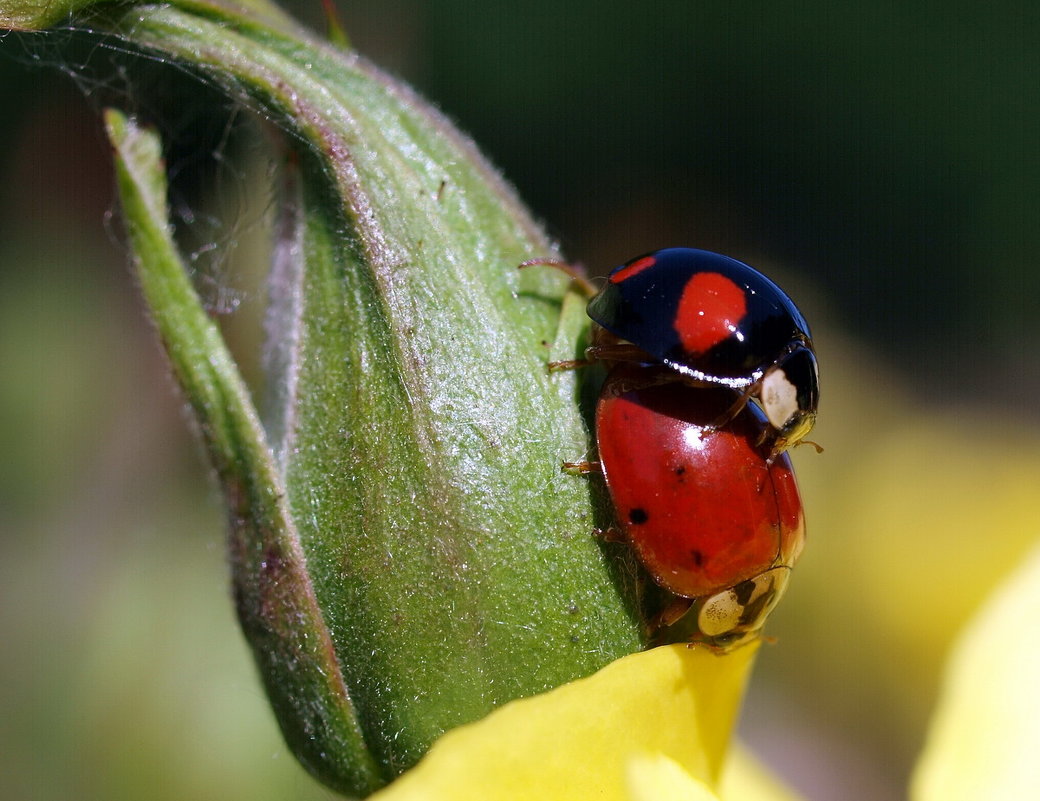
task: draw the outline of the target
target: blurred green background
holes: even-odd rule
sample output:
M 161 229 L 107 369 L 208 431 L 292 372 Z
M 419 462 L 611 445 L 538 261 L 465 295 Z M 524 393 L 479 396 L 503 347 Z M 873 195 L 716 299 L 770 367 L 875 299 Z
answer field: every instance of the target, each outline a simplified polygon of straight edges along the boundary
M 948 644 L 969 613 L 1039 535 L 1040 427 L 1033 412 L 1040 381 L 1036 319 L 1040 310 L 1040 6 L 1023 2 L 842 4 L 531 2 L 496 6 L 455 0 L 341 3 L 344 24 L 360 51 L 414 84 L 476 138 L 573 257 L 598 273 L 643 251 L 679 244 L 715 249 L 748 261 L 781 280 L 814 325 L 825 385 L 817 438 L 827 451 L 796 453 L 811 538 L 789 596 L 769 626 L 780 642 L 761 654 L 741 731 L 754 750 L 807 799 L 897 800 L 922 742 Z M 157 119 L 180 144 L 168 159 L 177 184 L 173 204 L 210 296 L 244 353 L 255 347 L 267 204 L 257 135 L 240 134 L 242 113 L 173 71 L 138 62 L 130 78 L 103 47 L 59 34 L 48 44 L 28 35 L 0 37 L 0 433 L 0 797 L 15 799 L 303 799 L 331 797 L 299 770 L 281 743 L 233 620 L 224 573 L 222 518 L 216 495 L 139 306 L 110 217 L 114 193 L 96 108 L 115 97 Z M 90 66 L 71 79 L 57 52 L 67 46 Z M 317 1 L 293 9 L 315 26 L 323 26 Z

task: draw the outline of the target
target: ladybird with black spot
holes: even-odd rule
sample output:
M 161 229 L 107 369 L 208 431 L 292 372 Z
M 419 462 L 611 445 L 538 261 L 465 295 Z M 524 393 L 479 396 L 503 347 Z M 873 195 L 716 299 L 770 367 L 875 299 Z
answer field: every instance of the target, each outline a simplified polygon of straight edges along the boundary
M 769 425 L 762 411 L 752 403 L 744 406 L 724 428 L 714 428 L 713 421 L 733 403 L 734 389 L 693 387 L 668 367 L 620 363 L 612 369 L 601 391 L 595 417 L 599 461 L 579 466 L 581 471 L 603 473 L 620 528 L 654 581 L 677 597 L 654 628 L 669 626 L 695 606 L 693 639 L 726 648 L 755 637 L 786 587 L 787 578 L 802 549 L 805 531 L 803 509 L 788 454 L 773 455 L 760 442 Z

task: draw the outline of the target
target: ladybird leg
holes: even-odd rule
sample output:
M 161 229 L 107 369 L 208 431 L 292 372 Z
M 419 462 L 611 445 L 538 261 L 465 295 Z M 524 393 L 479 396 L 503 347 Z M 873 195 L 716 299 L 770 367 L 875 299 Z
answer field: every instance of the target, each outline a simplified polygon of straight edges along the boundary
M 825 451 L 821 445 L 813 441 L 801 439 L 792 443 L 785 438 L 778 436 L 773 436 L 770 445 L 770 454 L 766 462 L 772 463 L 777 457 L 783 453 L 790 447 L 796 447 L 804 445 L 808 445 L 814 448 L 817 454 L 821 454 Z M 763 447 L 770 439 L 771 433 L 768 430 L 761 432 L 756 442 L 756 447 Z
M 705 427 L 707 433 L 717 431 L 723 428 L 736 417 L 747 404 L 753 394 L 754 384 L 740 392 L 736 399 L 727 410 Z M 755 444 L 759 446 L 763 445 L 770 432 L 767 429 L 762 435 L 759 442 Z
M 601 461 L 594 461 L 583 460 L 573 462 L 567 461 L 561 462 L 561 472 L 567 472 L 575 475 L 602 474 L 603 472 Z
M 594 362 L 589 359 L 576 359 L 574 360 L 565 360 L 551 361 L 547 363 L 547 367 L 550 372 L 554 372 L 575 369 L 592 365 Z
M 656 361 L 643 350 L 629 343 L 612 343 L 608 344 L 589 345 L 585 352 L 587 362 L 602 361 L 642 363 Z
M 589 366 L 599 361 L 611 362 L 646 363 L 656 361 L 643 350 L 631 344 L 613 342 L 608 344 L 596 344 L 588 346 L 585 351 L 585 359 L 580 359 L 549 362 L 549 371 L 558 371 Z
M 583 294 L 590 298 L 597 294 L 598 290 L 584 274 L 583 268 L 577 264 L 573 264 L 559 260 L 543 258 L 536 258 L 525 261 L 518 265 L 518 269 L 523 269 L 532 266 L 547 266 L 562 272 L 571 278 L 576 288 Z
M 704 648 L 717 656 L 725 656 L 732 653 L 736 650 L 756 642 L 761 641 L 771 645 L 777 641 L 775 637 L 769 637 L 761 635 L 758 631 L 732 642 L 723 644 L 714 642 L 709 639 L 694 639 L 686 643 L 687 647 L 691 649 L 697 647 Z
M 608 543 L 624 543 L 629 541 L 620 529 L 611 526 L 605 529 L 596 527 L 592 529 L 593 536 L 602 541 Z
M 653 634 L 673 625 L 681 619 L 690 609 L 693 604 L 693 599 L 677 596 L 668 603 L 648 624 L 649 633 Z

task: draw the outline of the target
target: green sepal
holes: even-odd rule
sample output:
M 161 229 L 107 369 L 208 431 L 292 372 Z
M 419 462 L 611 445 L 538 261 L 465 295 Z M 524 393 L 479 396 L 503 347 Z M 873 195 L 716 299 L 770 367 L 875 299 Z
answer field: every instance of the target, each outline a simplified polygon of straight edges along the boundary
M 191 304 L 145 290 L 146 300 L 199 420 L 230 504 L 232 565 L 242 621 L 287 740 L 309 769 L 336 789 L 361 795 L 414 764 L 442 733 L 517 697 L 532 695 L 591 673 L 643 644 L 627 565 L 593 538 L 594 510 L 588 480 L 560 474 L 559 463 L 589 455 L 575 373 L 549 374 L 545 362 L 564 353 L 573 357 L 588 323 L 566 277 L 548 268 L 515 269 L 521 261 L 558 254 L 509 189 L 464 136 L 411 92 L 353 54 L 249 14 L 211 5 L 204 16 L 171 6 L 112 7 L 92 22 L 134 45 L 195 66 L 233 94 L 257 103 L 292 133 L 280 200 L 268 327 L 266 432 L 262 430 L 226 350 L 193 294 Z M 142 273 L 179 271 L 183 294 L 191 289 L 163 221 L 162 250 L 140 233 L 131 236 Z M 165 207 L 155 186 L 125 204 L 131 232 L 147 196 L 153 230 Z M 293 675 L 303 646 L 321 663 L 322 684 Z M 207 376 L 221 366 L 219 393 L 194 376 L 193 368 Z M 262 587 L 275 587 L 280 605 L 272 614 Z M 267 570 L 289 571 L 271 583 Z M 162 268 L 147 266 L 161 253 Z
M 292 718 L 294 729 L 311 732 L 311 737 L 294 737 L 294 750 L 304 764 L 334 786 L 359 792 L 372 791 L 382 783 L 379 770 L 369 753 L 307 570 L 299 536 L 286 505 L 286 492 L 246 388 L 215 324 L 209 319 L 176 250 L 167 221 L 166 184 L 158 137 L 112 109 L 104 117 L 113 148 L 118 185 L 139 284 L 176 378 L 191 405 L 226 499 L 236 606 L 240 620 L 280 719 Z

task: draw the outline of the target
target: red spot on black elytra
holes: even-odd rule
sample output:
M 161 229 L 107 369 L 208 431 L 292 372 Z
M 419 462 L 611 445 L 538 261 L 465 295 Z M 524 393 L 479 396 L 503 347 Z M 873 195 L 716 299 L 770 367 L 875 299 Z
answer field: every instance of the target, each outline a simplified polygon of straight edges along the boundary
M 609 278 L 611 283 L 618 284 L 631 277 L 651 267 L 656 263 L 656 259 L 652 256 L 647 256 L 638 259 L 613 272 Z
M 744 290 L 731 279 L 717 272 L 704 272 L 693 275 L 683 289 L 674 320 L 674 327 L 685 350 L 692 354 L 703 354 L 732 335 L 747 312 L 747 303 Z

